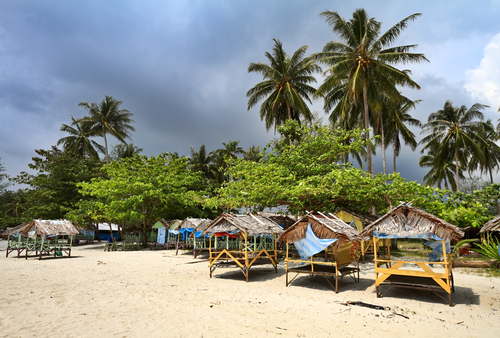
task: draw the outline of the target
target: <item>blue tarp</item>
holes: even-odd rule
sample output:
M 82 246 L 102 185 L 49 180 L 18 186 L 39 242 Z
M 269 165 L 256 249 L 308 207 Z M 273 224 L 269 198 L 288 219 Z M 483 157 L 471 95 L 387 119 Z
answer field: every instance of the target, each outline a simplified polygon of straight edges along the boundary
M 99 237 L 101 240 L 112 241 L 111 239 L 111 235 L 108 233 L 102 234 L 104 233 L 100 233 L 99 236 Z M 118 238 L 118 233 L 114 232 L 113 235 L 113 237 L 117 242 Z
M 181 228 L 180 230 L 181 234 L 182 232 L 183 240 L 186 240 L 189 236 L 194 230 L 194 228 Z
M 311 228 L 311 224 L 309 222 L 306 232 L 306 237 L 295 242 L 294 244 L 300 256 L 304 260 L 308 260 L 312 256 L 317 253 L 321 252 L 337 240 L 338 239 L 319 239 L 314 233 Z

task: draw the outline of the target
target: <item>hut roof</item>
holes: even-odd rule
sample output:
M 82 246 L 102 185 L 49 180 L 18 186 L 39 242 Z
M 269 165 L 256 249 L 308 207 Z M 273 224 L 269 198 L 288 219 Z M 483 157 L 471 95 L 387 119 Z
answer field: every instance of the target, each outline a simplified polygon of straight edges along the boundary
M 201 234 L 205 234 L 217 232 L 240 231 L 245 231 L 251 236 L 261 234 L 280 234 L 284 231 L 277 223 L 266 217 L 259 215 L 253 215 L 250 213 L 246 215 L 237 215 L 224 213 L 209 224 L 207 228 Z
M 358 231 L 332 214 L 324 215 L 325 214 L 316 215 L 309 213 L 300 219 L 283 233 L 277 240 L 291 243 L 306 237 L 306 233 L 309 222 L 313 231 L 316 236 L 321 239 L 338 239 L 333 246 L 338 246 L 346 242 L 355 242 L 368 239 L 361 236 Z
M 342 209 L 335 212 L 335 215 L 337 215 L 337 213 L 344 213 L 349 214 L 358 219 L 364 223 L 369 224 L 377 220 L 379 218 L 378 217 L 373 215 L 356 211 Z
M 24 229 L 24 228 L 30 223 L 26 222 L 17 226 L 8 228 L 6 229 L 5 234 L 9 235 L 10 234 L 16 234 L 21 233 Z
M 180 225 L 182 221 L 180 220 L 174 220 L 169 222 L 167 227 L 165 228 L 172 230 L 178 230 L 180 229 Z
M 411 203 L 402 203 L 388 212 L 383 216 L 366 227 L 361 233 L 361 235 L 372 237 L 374 231 L 391 235 L 403 237 L 415 235 L 429 234 L 437 236 L 444 239 L 458 239 L 464 237 L 464 232 L 459 228 L 418 208 L 411 206 Z
M 284 231 L 285 230 L 292 226 L 296 221 L 296 220 L 288 216 L 284 215 L 271 215 L 266 217 L 272 220 L 278 224 L 283 227 Z
M 478 232 L 483 233 L 484 233 L 488 231 L 500 231 L 500 215 L 497 215 L 496 217 L 484 224 L 480 231 Z
M 194 231 L 201 231 L 205 230 L 212 221 L 210 219 L 196 218 L 187 218 L 180 224 L 180 228 L 191 228 L 196 230 Z
M 79 233 L 70 221 L 66 220 L 42 220 L 38 219 L 30 222 L 22 231 L 23 235 L 28 235 L 28 232 L 32 231 L 36 231 L 37 234 L 44 235 L 75 235 Z

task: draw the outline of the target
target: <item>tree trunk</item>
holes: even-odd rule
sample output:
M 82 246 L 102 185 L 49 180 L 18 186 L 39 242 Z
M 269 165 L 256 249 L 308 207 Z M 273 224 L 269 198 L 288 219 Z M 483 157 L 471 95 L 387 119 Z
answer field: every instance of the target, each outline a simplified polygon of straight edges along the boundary
M 395 174 L 396 170 L 396 160 L 397 156 L 396 145 L 396 140 L 398 136 L 397 132 L 396 131 L 394 135 L 393 152 L 393 171 Z
M 368 142 L 370 138 L 369 127 L 370 129 L 369 118 L 369 111 L 367 93 L 366 77 L 364 75 L 363 80 L 363 94 L 364 108 L 363 112 L 364 118 L 364 125 L 366 130 L 365 134 L 365 138 Z M 369 143 L 367 146 L 367 164 L 368 168 L 367 169 L 369 174 L 373 176 L 374 172 L 373 164 L 372 159 L 372 153 L 371 146 Z
M 381 133 L 382 150 L 383 164 L 383 171 L 384 175 L 387 175 L 386 162 L 385 143 L 385 138 L 383 122 L 381 112 L 380 114 Z
M 458 193 L 460 191 L 459 174 L 459 167 L 458 148 L 455 148 L 455 152 L 456 170 L 456 189 Z
M 105 130 L 103 128 L 103 135 L 105 143 L 106 157 L 106 164 L 109 164 L 109 158 L 108 149 L 108 145 L 107 141 L 106 134 Z

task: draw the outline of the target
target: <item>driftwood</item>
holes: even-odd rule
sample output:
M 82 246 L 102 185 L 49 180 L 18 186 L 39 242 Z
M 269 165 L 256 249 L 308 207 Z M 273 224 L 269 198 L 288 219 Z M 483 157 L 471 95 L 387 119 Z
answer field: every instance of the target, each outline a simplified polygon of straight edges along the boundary
M 459 259 L 454 259 L 453 262 L 453 267 L 460 267 L 481 268 L 486 268 L 497 265 L 497 260 L 479 260 Z

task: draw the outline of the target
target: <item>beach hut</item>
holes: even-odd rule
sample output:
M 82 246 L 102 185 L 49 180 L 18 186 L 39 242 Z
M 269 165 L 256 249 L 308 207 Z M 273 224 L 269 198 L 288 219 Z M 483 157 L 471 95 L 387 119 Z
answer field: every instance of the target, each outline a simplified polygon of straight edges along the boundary
M 110 242 L 119 240 L 118 239 L 118 233 L 120 229 L 119 230 L 119 225 L 111 223 L 111 227 L 109 223 L 99 223 L 98 225 L 99 235 L 99 239 L 102 240 Z
M 248 283 L 250 268 L 257 265 L 267 264 L 271 264 L 277 273 L 277 248 L 276 237 L 283 232 L 282 228 L 275 222 L 265 217 L 249 213 L 246 215 L 236 215 L 224 213 L 213 221 L 208 226 L 200 235 L 210 234 L 211 241 L 209 243 L 209 259 L 210 279 L 215 269 L 225 267 L 233 267 L 240 268 Z M 229 246 L 229 239 L 233 239 L 232 245 L 236 244 L 236 246 Z
M 7 240 L 6 257 L 13 251 L 17 251 L 17 255 L 19 259 L 21 254 L 26 248 L 27 237 L 23 237 L 21 233 L 24 229 L 29 223 L 25 222 L 15 227 L 9 228 L 4 232 L 7 236 Z
M 176 256 L 179 249 L 192 248 L 194 252 L 195 239 L 200 238 L 200 246 L 204 245 L 203 237 L 201 237 L 201 231 L 207 228 L 211 221 L 210 219 L 196 218 L 187 218 L 183 220 L 179 226 L 180 235 L 176 244 Z M 201 226 L 200 230 L 196 230 L 200 233 L 197 238 L 196 235 L 192 236 L 197 227 Z
M 358 231 L 332 214 L 327 215 L 322 213 L 315 214 L 309 213 L 301 218 L 293 225 L 281 234 L 277 241 L 286 243 L 286 286 L 290 285 L 300 274 L 315 275 L 323 276 L 337 293 L 339 285 L 345 276 L 350 276 L 355 282 L 359 282 L 359 267 L 360 249 L 359 242 L 365 239 Z M 290 249 L 292 243 L 297 252 L 292 253 Z M 289 281 L 289 273 L 295 273 L 294 277 Z M 329 280 L 334 280 L 334 284 Z
M 190 222 L 194 227 L 188 239 L 192 243 L 194 259 L 202 252 L 205 251 L 209 252 L 210 243 L 211 239 L 209 234 L 202 235 L 202 233 L 210 224 L 213 220 L 207 219 L 196 218 L 198 219 L 190 219 L 189 223 Z
M 180 220 L 175 220 L 168 222 L 167 235 L 167 239 L 165 245 L 167 250 L 168 249 L 172 246 L 176 248 L 177 242 L 181 240 L 180 225 L 182 221 Z
M 160 219 L 153 225 L 152 229 L 156 229 L 157 231 L 156 243 L 154 245 L 155 249 L 157 247 L 164 247 L 166 242 L 167 236 L 167 230 L 169 227 L 169 223 L 162 219 Z
M 387 253 L 382 256 L 374 255 L 376 291 L 377 297 L 381 297 L 384 293 L 394 287 L 418 289 L 423 289 L 431 291 L 452 306 L 451 295 L 454 290 L 451 255 L 449 254 L 450 240 L 459 240 L 464 234 L 461 229 L 418 208 L 411 206 L 411 203 L 402 203 L 377 220 L 366 227 L 361 234 L 365 236 L 373 236 L 374 242 L 378 239 L 386 240 Z M 394 238 L 417 238 L 426 240 L 428 245 L 433 249 L 430 254 L 428 262 L 420 262 L 392 259 L 389 240 Z M 441 255 L 444 257 L 443 261 L 438 260 Z M 440 294 L 445 293 L 446 298 Z
M 266 217 L 267 217 L 275 222 L 281 226 L 283 230 L 286 230 L 296 222 L 296 219 L 286 215 L 270 215 L 268 216 L 264 214 L 261 214 Z
M 38 219 L 30 222 L 23 230 L 21 234 L 27 237 L 27 240 L 25 252 L 26 260 L 31 252 L 35 252 L 37 256 L 41 259 L 43 254 L 52 254 L 55 256 L 62 256 L 64 252 L 69 256 L 71 256 L 71 248 L 74 236 L 78 234 L 78 231 L 69 220 L 42 220 Z
M 347 210 L 340 210 L 334 213 L 334 215 L 343 221 L 349 224 L 354 227 L 360 232 L 369 224 L 375 221 L 377 217 L 369 214 Z M 365 254 L 374 254 L 374 249 L 373 242 L 370 238 L 369 240 L 360 242 L 361 246 L 361 255 L 364 263 L 365 258 Z M 377 241 L 377 249 L 379 243 Z

